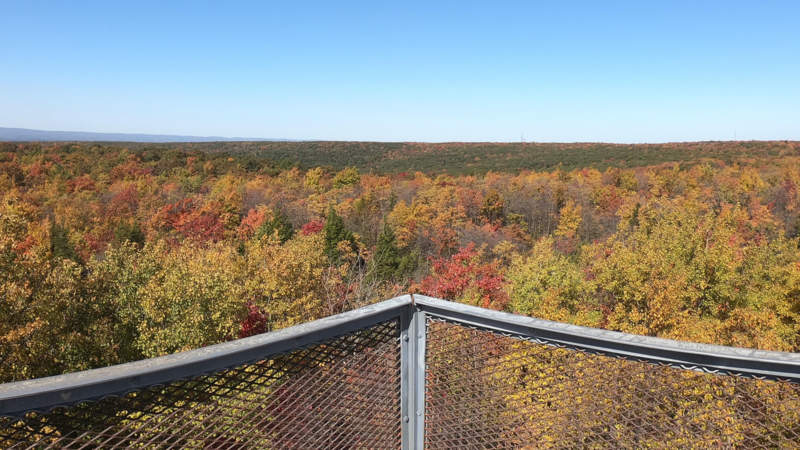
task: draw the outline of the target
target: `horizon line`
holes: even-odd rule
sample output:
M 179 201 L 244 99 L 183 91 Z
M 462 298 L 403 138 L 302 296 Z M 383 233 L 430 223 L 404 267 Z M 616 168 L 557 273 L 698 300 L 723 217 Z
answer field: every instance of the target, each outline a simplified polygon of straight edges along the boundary
M 355 139 L 297 138 L 280 138 L 246 137 L 237 136 L 229 137 L 224 136 L 139 132 L 117 132 L 66 130 L 52 130 L 18 127 L 0 127 L 0 142 L 87 142 L 150 143 L 154 144 L 165 143 L 175 144 L 186 143 L 207 143 L 224 142 L 228 143 L 243 142 L 331 142 L 376 143 L 443 144 L 595 144 L 628 145 L 655 145 L 705 143 L 718 142 L 740 143 L 753 142 L 800 142 L 800 140 L 782 138 L 760 139 L 713 139 L 691 140 L 639 141 L 624 141 L 578 140 L 571 141 L 503 140 L 381 140 Z M 6 133 L 22 133 L 41 134 L 45 133 L 86 135 L 89 139 L 76 139 L 48 137 L 38 139 L 33 136 L 8 137 Z M 140 137 L 132 140 L 114 139 L 113 137 Z M 100 136 L 110 137 L 113 139 L 99 139 Z M 90 139 L 91 135 L 98 135 L 96 139 Z M 157 140 L 162 137 L 166 140 Z

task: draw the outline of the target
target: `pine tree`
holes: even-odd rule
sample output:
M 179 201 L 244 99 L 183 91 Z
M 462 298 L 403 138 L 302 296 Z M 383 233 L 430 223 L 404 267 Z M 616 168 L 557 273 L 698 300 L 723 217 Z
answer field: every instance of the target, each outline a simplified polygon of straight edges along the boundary
M 77 262 L 77 256 L 73 247 L 69 242 L 68 230 L 59 224 L 53 221 L 50 228 L 50 248 L 53 258 L 66 258 Z
M 386 280 L 394 278 L 400 267 L 401 258 L 400 251 L 396 244 L 396 237 L 392 227 L 385 223 L 383 230 L 379 236 L 376 250 L 374 258 L 374 268 L 375 274 L 379 279 Z
M 325 246 L 324 251 L 329 260 L 333 264 L 338 264 L 341 260 L 341 256 L 338 248 L 338 244 L 343 241 L 348 241 L 355 250 L 355 240 L 352 232 L 348 231 L 345 227 L 343 220 L 331 206 L 323 230 L 325 234 Z
M 270 236 L 277 230 L 279 241 L 283 244 L 294 236 L 294 230 L 286 215 L 279 211 L 274 214 L 272 220 L 266 221 L 259 227 L 255 234 L 255 238 L 260 238 L 264 236 Z
M 145 237 L 144 234 L 136 221 L 122 221 L 116 228 L 114 232 L 115 236 L 115 241 L 118 243 L 123 243 L 127 241 L 135 244 L 140 247 L 144 245 L 145 241 Z
M 397 245 L 396 236 L 391 226 L 385 223 L 383 230 L 379 236 L 375 254 L 373 260 L 372 276 L 381 280 L 398 280 L 414 271 L 417 267 L 419 256 L 418 252 L 410 252 L 406 249 L 400 249 Z

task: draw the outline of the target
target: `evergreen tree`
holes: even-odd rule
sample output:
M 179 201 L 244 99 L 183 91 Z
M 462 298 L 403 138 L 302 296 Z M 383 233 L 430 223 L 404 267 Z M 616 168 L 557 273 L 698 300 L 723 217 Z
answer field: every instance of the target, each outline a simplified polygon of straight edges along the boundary
M 279 211 L 274 214 L 272 220 L 266 221 L 259 227 L 255 234 L 255 238 L 259 239 L 264 236 L 272 235 L 276 230 L 280 241 L 283 244 L 294 236 L 294 230 L 286 215 Z
M 404 251 L 397 246 L 396 237 L 394 231 L 390 225 L 385 224 L 383 230 L 379 236 L 376 251 L 373 260 L 373 276 L 382 280 L 396 280 L 412 272 L 416 269 L 418 256 L 416 253 Z
M 337 214 L 333 207 L 330 207 L 328 215 L 323 230 L 325 234 L 325 244 L 324 251 L 330 262 L 336 264 L 340 262 L 341 256 L 338 248 L 338 244 L 343 241 L 348 241 L 353 249 L 355 249 L 355 240 L 352 232 L 348 231 L 345 227 L 342 217 Z
M 145 241 L 145 237 L 144 234 L 136 221 L 129 221 L 131 222 L 124 221 L 117 226 L 114 232 L 116 242 L 119 243 L 130 242 L 135 244 L 140 247 L 144 245 Z
M 400 266 L 401 255 L 396 243 L 396 237 L 392 227 L 385 223 L 383 230 L 379 236 L 376 251 L 374 257 L 374 267 L 375 275 L 380 279 L 385 280 L 392 279 L 397 273 Z
M 69 243 L 68 230 L 64 227 L 54 221 L 52 221 L 50 229 L 50 248 L 53 258 L 66 258 L 78 262 L 77 255 L 72 245 Z

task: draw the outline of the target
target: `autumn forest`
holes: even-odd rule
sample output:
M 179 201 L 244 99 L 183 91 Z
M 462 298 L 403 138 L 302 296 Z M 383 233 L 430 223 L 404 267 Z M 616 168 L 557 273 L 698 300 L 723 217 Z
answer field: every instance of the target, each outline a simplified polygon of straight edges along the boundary
M 558 321 L 667 338 L 784 351 L 800 351 L 800 143 L 780 141 L 645 145 L 565 144 L 408 144 L 299 142 L 162 144 L 0 143 L 0 377 L 2 382 L 52 375 L 162 355 L 286 327 L 411 292 Z

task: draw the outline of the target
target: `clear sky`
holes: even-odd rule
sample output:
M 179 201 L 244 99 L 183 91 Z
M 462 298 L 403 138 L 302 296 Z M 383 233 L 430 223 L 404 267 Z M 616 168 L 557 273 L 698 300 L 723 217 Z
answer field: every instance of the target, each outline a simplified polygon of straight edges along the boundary
M 800 139 L 800 1 L 659 1 L 445 2 L 423 1 L 234 2 L 108 1 L 52 2 L 0 0 L 0 126 L 59 130 L 232 136 L 302 139 L 456 141 L 571 141 L 646 142 L 747 139 Z

